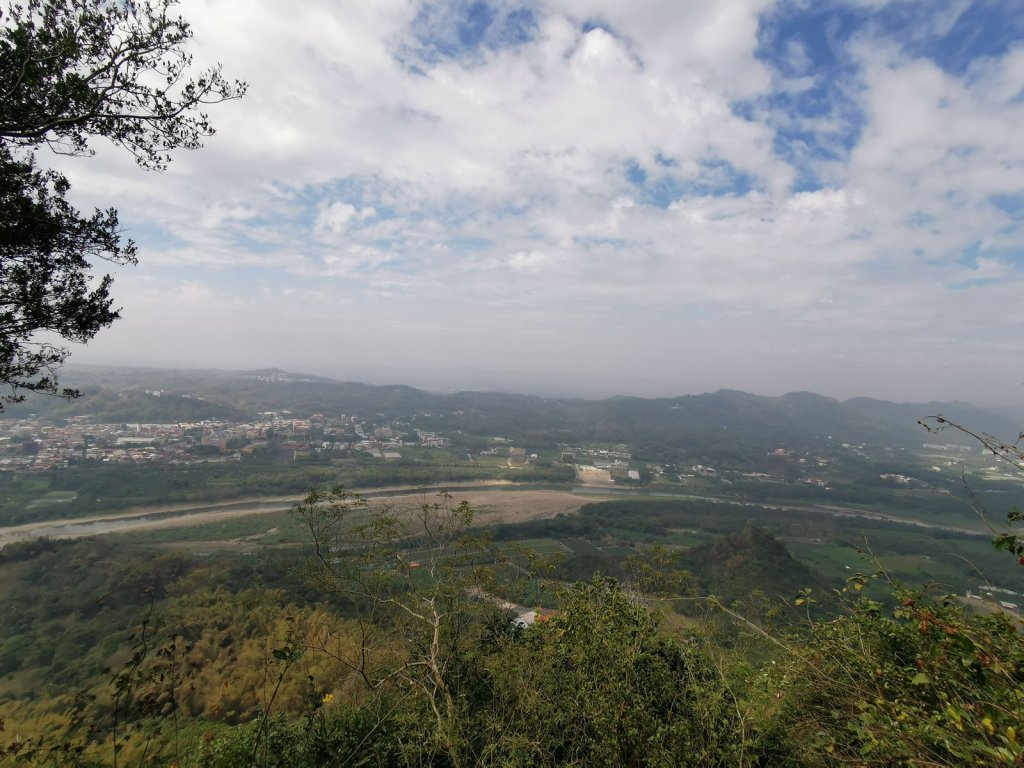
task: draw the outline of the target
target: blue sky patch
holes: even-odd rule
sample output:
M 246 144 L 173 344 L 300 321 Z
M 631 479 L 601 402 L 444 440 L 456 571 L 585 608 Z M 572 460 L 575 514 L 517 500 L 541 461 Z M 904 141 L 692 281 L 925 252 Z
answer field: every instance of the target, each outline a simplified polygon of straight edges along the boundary
M 501 3 L 490 3 L 485 0 L 474 0 L 470 2 L 431 2 L 423 5 L 412 24 L 411 31 L 419 44 L 417 54 L 428 62 L 448 58 L 461 59 L 478 57 L 483 52 L 517 47 L 532 40 L 536 33 L 537 21 L 532 7 L 525 5 L 510 9 Z
M 961 281 L 948 286 L 950 290 L 958 292 L 994 284 L 999 282 L 998 278 L 977 278 Z
M 730 195 L 745 195 L 758 186 L 755 178 L 724 161 L 716 159 L 706 159 L 701 164 L 700 174 L 695 178 L 683 178 L 671 173 L 655 173 L 653 168 L 650 173 L 634 161 L 626 164 L 625 173 L 626 179 L 635 187 L 641 202 L 662 208 L 666 208 L 676 201 L 692 197 L 718 197 Z M 658 171 L 666 167 L 658 163 Z
M 773 150 L 797 170 L 794 191 L 812 191 L 824 186 L 817 167 L 822 160 L 832 161 L 844 159 L 860 139 L 866 120 L 859 102 L 858 66 L 846 50 L 851 38 L 859 32 L 867 15 L 834 2 L 817 3 L 808 9 L 790 1 L 763 18 L 756 55 L 793 86 L 779 89 L 760 105 L 770 113 L 776 132 Z M 752 105 L 746 108 L 750 115 L 755 111 Z M 737 114 L 743 114 L 742 106 L 737 105 Z
M 187 247 L 187 241 L 166 228 L 153 223 L 133 222 L 131 226 L 125 228 L 124 233 L 127 237 L 137 242 L 142 249 L 149 248 L 179 249 Z
M 818 3 L 807 9 L 800 9 L 796 3 L 783 3 L 776 12 L 763 16 L 759 34 L 757 55 L 770 63 L 786 77 L 799 77 L 811 72 L 818 76 L 832 75 L 850 64 L 842 48 L 857 26 L 859 14 L 834 3 Z
M 880 30 L 896 39 L 905 40 L 905 51 L 909 56 L 929 58 L 946 71 L 957 76 L 964 75 L 978 58 L 1003 55 L 1024 33 L 1024 14 L 1017 0 L 976 0 L 960 13 L 958 4 L 952 0 L 918 0 L 904 4 L 894 3 L 883 9 L 876 17 Z
M 978 263 L 978 259 L 981 254 L 981 241 L 975 241 L 963 251 L 957 259 L 957 263 L 963 266 L 973 269 L 977 268 Z
M 989 198 L 990 202 L 997 208 L 1015 218 L 1020 218 L 1024 217 L 1024 191 L 1011 194 L 1004 194 L 994 195 Z
M 625 172 L 627 180 L 634 186 L 643 187 L 647 179 L 648 173 L 634 160 L 627 162 Z

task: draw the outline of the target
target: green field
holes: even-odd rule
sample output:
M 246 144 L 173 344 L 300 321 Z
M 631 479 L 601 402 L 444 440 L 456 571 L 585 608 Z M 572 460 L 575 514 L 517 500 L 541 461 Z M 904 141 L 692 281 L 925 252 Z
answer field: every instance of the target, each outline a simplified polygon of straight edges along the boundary
M 72 502 L 78 497 L 76 491 L 50 491 L 33 500 L 27 504 L 27 509 L 32 509 L 53 504 L 58 504 Z
M 568 554 L 573 554 L 574 550 L 564 543 L 551 539 L 526 539 L 514 542 L 500 542 L 497 546 L 498 551 L 508 554 L 515 554 L 528 552 L 540 557 L 564 556 Z
M 145 529 L 108 535 L 112 542 L 136 545 L 154 545 L 187 542 L 227 542 L 243 539 L 253 539 L 265 545 L 304 542 L 309 534 L 288 512 L 272 512 L 231 518 L 216 522 L 208 522 L 195 525 Z
M 877 564 L 903 583 L 962 593 L 989 583 L 1024 593 L 1024 575 L 1014 561 L 993 550 L 987 538 L 875 519 L 837 516 L 812 511 L 764 507 L 735 500 L 693 499 L 624 495 L 622 501 L 585 505 L 579 514 L 487 529 L 496 539 L 496 550 L 523 564 L 528 556 L 565 564 L 565 573 L 574 578 L 585 576 L 586 569 L 613 571 L 621 560 L 656 544 L 678 551 L 707 545 L 717 537 L 752 523 L 765 529 L 783 540 L 793 555 L 831 583 L 840 583 L 852 572 L 874 570 Z M 110 535 L 113 541 L 139 546 L 177 545 L 221 543 L 223 549 L 302 544 L 308 539 L 308 531 L 287 512 L 281 511 L 174 527 L 148 529 Z M 407 553 L 415 561 L 439 557 L 437 552 L 419 550 Z M 464 550 L 440 553 L 440 558 L 465 557 Z M 951 518 L 948 513 L 927 520 L 932 526 Z M 496 553 L 473 558 L 493 559 Z

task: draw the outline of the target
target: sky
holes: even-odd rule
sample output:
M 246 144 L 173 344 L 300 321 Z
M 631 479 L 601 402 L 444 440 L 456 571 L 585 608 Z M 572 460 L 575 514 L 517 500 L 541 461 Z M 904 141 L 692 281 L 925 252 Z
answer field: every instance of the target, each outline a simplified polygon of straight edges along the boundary
M 678 395 L 729 388 L 771 395 L 805 389 L 840 398 L 867 395 L 895 400 L 955 399 L 1020 405 L 1024 398 L 1024 4 L 1017 0 L 583 0 L 364 1 L 183 0 L 179 11 L 193 26 L 196 64 L 221 62 L 227 75 L 249 81 L 246 99 L 210 108 L 217 132 L 200 151 L 177 154 L 166 173 L 142 172 L 125 153 L 97 142 L 92 158 L 55 158 L 81 207 L 116 205 L 126 232 L 141 248 L 138 267 L 111 270 L 122 319 L 72 354 L 72 362 L 232 368 L 270 367 L 385 383 L 539 391 L 545 393 Z

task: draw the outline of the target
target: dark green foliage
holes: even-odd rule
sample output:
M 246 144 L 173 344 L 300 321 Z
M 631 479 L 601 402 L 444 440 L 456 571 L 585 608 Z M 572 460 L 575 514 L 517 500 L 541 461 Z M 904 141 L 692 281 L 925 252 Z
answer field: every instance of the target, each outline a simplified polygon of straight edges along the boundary
M 59 388 L 50 372 L 69 355 L 67 348 L 34 339 L 39 331 L 49 331 L 70 342 L 86 342 L 119 316 L 109 291 L 112 280 L 108 274 L 95 285 L 91 284 L 90 259 L 102 258 L 117 264 L 135 263 L 135 247 L 131 241 L 121 244 L 117 214 L 113 209 L 84 217 L 65 199 L 70 183 L 59 173 L 37 169 L 34 156 L 15 157 L 0 135 L 0 335 L 0 382 L 11 390 L 1 399 L 16 400 L 28 390 L 73 397 L 75 390 Z M 4 66 L 4 48 L 0 43 L 0 71 Z
M 1020 526 L 1024 516 L 1020 509 L 1014 508 L 1007 514 L 1007 523 L 1004 529 L 993 538 L 992 543 L 996 550 L 1008 553 L 1016 559 L 1018 565 L 1024 565 L 1024 535 L 1022 535 Z
M 641 538 L 648 535 L 656 536 L 663 535 L 672 528 L 698 520 L 709 523 L 707 530 L 724 532 L 735 527 L 735 519 L 745 520 L 757 512 L 743 510 L 740 517 L 730 516 L 728 508 L 704 501 L 667 501 L 628 500 L 586 504 L 574 515 L 563 514 L 549 519 L 542 519 L 511 525 L 495 526 L 488 531 L 498 540 L 517 540 L 527 538 L 582 538 L 595 541 L 614 537 L 612 531 L 621 531 L 623 537 Z
M 748 525 L 739 531 L 716 538 L 709 543 L 692 548 L 681 555 L 679 565 L 697 576 L 702 592 L 715 595 L 727 603 L 747 596 L 755 592 L 765 592 L 779 600 L 787 598 L 802 588 L 812 588 L 819 593 L 825 592 L 824 583 L 820 576 L 792 556 L 784 544 L 762 528 Z
M 849 567 L 859 568 L 858 551 L 866 546 L 884 560 L 910 557 L 922 569 L 935 569 L 941 565 L 948 582 L 936 586 L 949 592 L 979 588 L 979 570 L 995 583 L 1024 592 L 1024 570 L 1014 561 L 993 551 L 983 533 L 975 535 L 863 517 L 829 515 L 810 509 L 769 507 L 745 503 L 718 502 L 708 499 L 652 500 L 632 499 L 584 505 L 577 514 L 488 528 L 488 534 L 502 542 L 546 537 L 568 543 L 580 537 L 607 546 L 611 544 L 641 545 L 653 542 L 670 542 L 673 530 L 697 530 L 703 538 L 730 534 L 749 525 L 792 543 L 796 539 L 804 551 L 816 552 L 821 545 L 841 547 L 847 554 Z M 757 566 L 758 554 L 751 562 L 764 579 L 758 584 L 752 570 L 744 583 L 731 586 L 713 580 L 704 584 L 704 565 L 687 560 L 683 567 L 693 570 L 703 586 L 721 596 L 745 594 L 749 586 L 772 595 L 791 595 L 797 587 L 811 586 L 820 595 L 821 577 L 807 573 L 806 566 L 791 558 Z M 608 549 L 589 551 L 606 565 L 597 569 L 608 573 L 620 561 Z M 829 562 L 816 567 L 832 579 L 843 576 L 840 564 Z M 770 548 L 766 553 L 772 559 L 782 553 Z M 575 578 L 591 575 L 565 570 Z M 927 575 L 914 578 L 921 583 L 931 577 Z M 578 555 L 588 554 L 572 545 Z M 568 558 L 563 567 L 573 567 Z
M 224 768 L 366 765 L 822 766 L 975 765 L 1018 765 L 1024 752 L 1017 735 L 1024 716 L 1024 646 L 1016 621 L 1001 613 L 970 615 L 957 605 L 903 592 L 846 604 L 836 618 L 819 618 L 819 604 L 804 624 L 753 649 L 694 623 L 683 638 L 667 634 L 645 599 L 602 576 L 563 590 L 555 616 L 525 629 L 512 622 L 510 614 L 460 588 L 468 575 L 444 566 L 436 571 L 440 583 L 385 594 L 426 610 L 430 599 L 452 605 L 438 637 L 441 674 L 452 701 L 442 729 L 417 676 L 392 677 L 361 698 L 335 702 L 321 692 L 346 690 L 339 679 L 320 676 L 315 648 L 266 639 L 272 666 L 292 657 L 309 661 L 309 696 L 264 716 L 251 708 L 222 709 L 217 724 L 189 716 L 180 749 L 184 765 Z M 153 606 L 163 617 L 172 643 L 151 641 L 149 667 L 140 668 L 123 726 L 156 735 L 152 755 L 168 756 L 177 706 L 166 706 L 167 679 L 181 680 L 184 668 L 171 658 L 176 637 L 180 648 L 201 647 L 203 663 L 226 669 L 261 663 L 238 649 L 264 632 L 255 582 L 287 589 L 287 601 L 337 613 L 343 606 L 288 574 L 295 553 L 282 551 L 271 557 L 194 562 L 127 551 L 98 539 L 72 543 L 39 542 L 15 546 L 0 562 L 9 590 L 0 604 L 0 674 L 32 680 L 23 703 L 39 707 L 39 696 L 53 696 L 55 711 L 76 706 L 70 697 L 84 682 L 103 678 L 103 662 L 122 672 L 139 645 L 126 630 Z M 766 532 L 748 527 L 701 548 L 712 574 L 735 579 L 760 558 L 780 569 L 794 569 L 785 549 Z M 425 659 L 431 634 L 380 614 L 380 626 L 417 659 Z M 109 752 L 96 747 L 86 718 L 69 731 L 68 744 L 109 763 Z M 79 714 L 109 724 L 112 704 L 86 703 Z M 59 738 L 36 764 L 62 764 Z M 871 578 L 855 575 L 843 596 L 859 594 Z M 391 586 L 396 582 L 390 555 L 377 560 Z M 0 733 L 0 751 L 15 742 Z M 249 689 L 221 693 L 240 699 Z M 219 691 L 198 692 L 216 700 Z
M 776 598 L 787 597 L 805 586 L 824 592 L 823 578 L 792 556 L 784 545 L 771 532 L 743 521 L 759 512 L 756 508 L 745 508 L 738 514 L 728 514 L 730 508 L 706 502 L 626 501 L 586 505 L 579 514 L 492 528 L 490 532 L 499 540 L 533 537 L 550 537 L 569 541 L 573 537 L 581 537 L 594 541 L 613 541 L 632 544 L 665 535 L 674 527 L 695 526 L 706 532 L 722 532 L 709 543 L 686 550 L 675 559 L 675 567 L 690 572 L 701 592 L 716 595 L 727 603 L 755 592 L 768 593 Z M 569 580 L 588 579 L 596 572 L 625 576 L 627 570 L 624 564 L 630 552 L 594 548 L 589 552 L 581 551 L 558 562 L 553 572 L 557 577 Z
M 290 721 L 283 717 L 274 717 L 265 722 L 262 717 L 251 723 L 222 732 L 219 736 L 208 740 L 199 749 L 196 761 L 198 768 L 247 768 L 254 765 L 269 768 L 329 768 L 345 766 L 393 766 L 403 764 L 403 743 L 417 737 L 410 723 L 401 721 L 392 715 L 396 709 L 393 705 L 390 710 L 377 708 L 335 709 L 328 713 L 321 709 L 308 715 L 303 722 Z
M 71 688 L 82 684 L 106 663 L 105 655 L 96 652 L 104 642 L 132 623 L 137 612 L 163 598 L 165 588 L 187 572 L 189 565 L 175 556 L 152 557 L 137 554 L 129 555 L 102 539 L 88 539 L 75 542 L 41 541 L 9 546 L 0 551 L 6 556 L 11 549 L 10 563 L 20 563 L 20 577 L 0 603 L 4 621 L 0 623 L 0 672 L 10 673 L 24 668 L 43 671 L 62 687 Z
M 115 209 L 82 216 L 65 198 L 71 184 L 62 174 L 37 168 L 33 151 L 43 144 L 62 154 L 88 155 L 90 140 L 101 136 L 128 150 L 141 167 L 163 169 L 169 161 L 171 149 L 195 149 L 213 131 L 202 105 L 242 96 L 246 85 L 227 81 L 216 67 L 189 81 L 187 74 L 192 59 L 184 47 L 192 35 L 187 23 L 168 14 L 172 0 L 111 3 L 104 0 L 29 0 L 6 7 L 0 36 L 0 224 L 0 382 L 10 390 L 2 400 L 18 401 L 26 391 L 75 396 L 75 390 L 59 387 L 54 373 L 70 353 L 65 346 L 39 340 L 37 333 L 47 331 L 67 342 L 86 342 L 119 316 L 110 294 L 111 276 L 105 275 L 94 286 L 91 260 L 100 259 L 121 265 L 135 263 L 135 245 L 122 241 Z
M 802 758 L 812 765 L 1019 765 L 1024 756 L 1024 745 L 1016 735 L 1024 722 L 1024 646 L 1017 621 L 1003 612 L 970 616 L 954 600 L 937 602 L 897 589 L 883 603 L 863 598 L 836 620 L 815 622 L 806 641 L 793 645 L 793 652 L 768 680 L 784 704 L 776 726 L 785 729 Z
M 754 743 L 741 733 L 738 704 L 710 656 L 695 645 L 683 645 L 658 635 L 656 619 L 648 609 L 628 596 L 613 579 L 598 578 L 567 591 L 558 617 L 524 630 L 492 613 L 460 643 L 461 650 L 448 660 L 446 675 L 457 706 L 449 741 L 443 745 L 436 739 L 434 716 L 419 698 L 388 693 L 370 705 L 338 712 L 319 706 L 299 724 L 276 720 L 251 724 L 224 733 L 201 748 L 199 764 L 205 768 L 231 768 L 253 764 L 301 768 L 323 765 L 452 765 L 725 766 L 754 764 Z
M 51 552 L 61 547 L 61 542 L 53 539 L 42 538 L 18 542 L 14 542 L 6 545 L 0 549 L 0 563 L 7 562 L 18 562 L 34 559 L 45 552 Z
M 614 580 L 596 576 L 589 584 L 578 584 L 565 595 L 561 614 L 514 637 L 490 663 L 493 688 L 489 709 L 479 714 L 484 742 L 478 747 L 480 762 L 498 765 L 556 765 L 629 766 L 650 765 L 723 766 L 740 764 L 747 745 L 738 733 L 737 708 L 718 669 L 700 649 L 657 636 L 656 621 L 648 609 L 625 593 Z
M 196 149 L 213 130 L 206 115 L 197 111 L 204 105 L 241 96 L 246 86 L 226 80 L 218 67 L 203 73 L 195 80 L 186 79 L 191 58 L 183 46 L 192 37 L 188 23 L 169 14 L 174 3 L 167 0 L 144 0 L 127 4 L 112 4 L 97 0 L 26 0 L 25 4 L 9 6 L 0 43 L 0 83 L 5 97 L 0 114 L 0 138 L 19 146 L 35 146 L 43 142 L 64 153 L 89 154 L 89 139 L 102 136 L 129 150 L 141 166 L 162 169 L 170 161 L 169 152 L 177 148 Z M 164 76 L 154 79 L 149 76 L 155 72 Z

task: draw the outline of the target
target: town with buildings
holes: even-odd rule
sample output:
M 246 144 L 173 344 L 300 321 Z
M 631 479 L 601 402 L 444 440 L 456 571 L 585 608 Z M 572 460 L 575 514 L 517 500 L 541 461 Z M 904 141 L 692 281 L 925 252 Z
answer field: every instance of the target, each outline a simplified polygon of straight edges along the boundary
M 71 417 L 57 422 L 42 418 L 0 419 L 0 471 L 40 471 L 64 468 L 85 461 L 131 464 L 159 463 L 182 464 L 217 461 L 232 462 L 261 451 L 272 451 L 277 459 L 294 460 L 321 453 L 359 451 L 378 458 L 401 459 L 401 450 L 414 434 L 417 446 L 443 448 L 449 446 L 449 440 L 430 431 L 414 430 L 403 433 L 393 426 L 368 424 L 353 416 L 341 415 L 329 417 L 317 414 L 307 418 L 296 418 L 286 412 L 264 412 L 249 422 L 234 423 L 216 420 L 172 423 L 95 423 L 87 416 Z

